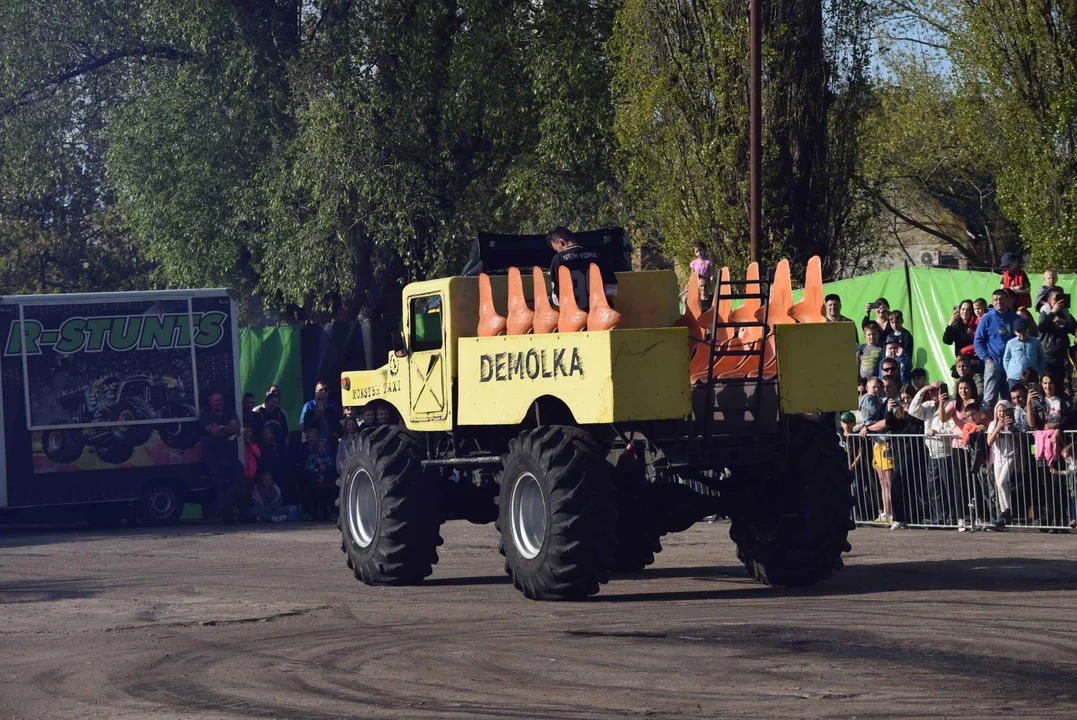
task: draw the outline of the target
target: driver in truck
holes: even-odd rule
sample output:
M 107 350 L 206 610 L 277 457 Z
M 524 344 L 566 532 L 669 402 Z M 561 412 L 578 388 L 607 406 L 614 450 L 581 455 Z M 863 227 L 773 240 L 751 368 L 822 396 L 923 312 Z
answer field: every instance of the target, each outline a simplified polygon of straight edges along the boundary
M 551 262 L 549 271 L 553 291 L 550 299 L 554 305 L 558 305 L 559 268 L 564 265 L 570 271 L 576 303 L 581 310 L 589 311 L 589 270 L 592 263 L 598 266 L 602 276 L 606 298 L 613 307 L 612 299 L 617 293 L 617 279 L 606 261 L 597 252 L 577 245 L 574 234 L 567 227 L 557 226 L 547 234 L 546 239 L 556 254 Z

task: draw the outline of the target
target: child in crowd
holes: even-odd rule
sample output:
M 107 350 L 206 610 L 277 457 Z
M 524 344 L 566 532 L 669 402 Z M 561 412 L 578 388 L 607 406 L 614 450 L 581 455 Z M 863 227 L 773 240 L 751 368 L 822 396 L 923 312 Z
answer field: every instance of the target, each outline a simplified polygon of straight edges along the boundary
M 903 347 L 904 355 L 908 357 L 911 363 L 913 352 L 913 338 L 911 334 L 903 325 L 903 314 L 901 310 L 892 310 L 889 315 L 890 330 L 887 334 L 885 340 L 886 345 L 895 340 Z
M 986 299 L 981 297 L 974 300 L 973 304 L 974 318 L 968 323 L 972 334 L 974 337 L 976 329 L 981 318 L 987 313 L 988 305 Z
M 889 449 L 884 435 L 875 435 L 872 440 L 872 466 L 876 472 L 881 492 L 882 509 L 874 522 L 881 524 L 889 524 L 893 522 L 891 506 L 890 488 L 894 466 L 893 457 Z M 857 429 L 862 436 L 866 436 L 872 426 L 886 420 L 888 409 L 892 409 L 897 403 L 896 397 L 891 399 L 895 402 L 890 403 L 882 397 L 883 382 L 877 378 L 870 378 L 867 383 L 867 392 L 860 400 L 859 407 L 861 415 L 861 423 Z
M 1028 368 L 1032 368 L 1042 374 L 1044 368 L 1045 358 L 1043 349 L 1038 339 L 1030 336 L 1030 325 L 1023 317 L 1018 317 L 1014 325 L 1015 336 L 1007 342 L 1003 358 L 1003 364 L 1009 383 L 1011 387 L 1021 382 L 1022 373 Z
M 1047 299 L 1048 294 L 1051 288 L 1057 286 L 1058 278 L 1058 274 L 1055 269 L 1049 268 L 1043 272 L 1044 285 L 1039 288 L 1036 293 L 1033 302 L 1033 311 L 1040 312 L 1041 306 Z
M 253 482 L 258 473 L 258 466 L 261 455 L 261 449 L 256 439 L 253 425 L 244 425 L 243 430 L 244 452 L 244 466 L 245 476 L 248 480 Z
M 855 428 L 858 432 L 863 428 L 885 418 L 886 408 L 880 397 L 882 384 L 878 378 L 872 377 L 867 380 L 865 386 L 865 394 L 860 397 L 858 404 L 861 420 L 859 426 Z
M 396 424 L 396 418 L 394 410 L 388 404 L 381 404 L 376 411 L 376 420 L 378 425 L 389 425 Z
M 993 420 L 987 429 L 986 443 L 990 449 L 991 461 L 994 477 L 999 518 L 990 524 L 996 529 L 1003 529 L 1007 524 L 1012 523 L 1012 514 L 1010 502 L 1010 487 L 1015 476 L 1017 444 L 1013 434 L 1016 424 L 1014 408 L 1008 401 L 1003 400 L 996 403 Z
M 1002 258 L 1000 269 L 1004 270 L 1002 278 L 1002 288 L 1009 290 L 1015 295 L 1015 308 L 1029 308 L 1032 302 L 1030 293 L 1031 289 L 1029 280 L 1022 266 L 1023 261 L 1020 253 L 1005 253 Z
M 360 416 L 360 428 L 364 429 L 377 426 L 377 418 L 376 411 L 373 405 L 369 404 L 363 407 Z
M 979 516 L 984 516 L 989 505 L 987 496 L 989 491 L 984 485 L 986 479 L 984 475 L 987 459 L 986 431 L 990 416 L 975 398 L 966 402 L 964 406 L 963 419 L 959 417 L 955 423 L 961 436 L 954 444 L 965 452 L 965 465 L 968 475 L 957 489 L 955 508 L 958 515 L 958 532 L 974 530 L 970 499 L 975 498 Z
M 1029 327 L 1029 331 L 1030 337 L 1038 338 L 1039 336 L 1038 322 L 1026 308 L 1022 308 L 1016 311 L 1018 317 L 1025 320 Z
M 905 354 L 904 348 L 899 341 L 895 339 L 891 336 L 891 338 L 886 345 L 884 360 L 891 359 L 897 361 L 899 368 L 899 378 L 901 385 L 909 381 L 912 370 L 911 364 L 911 357 Z M 883 363 L 881 360 L 880 365 L 880 376 L 882 376 L 882 369 Z
M 880 363 L 884 354 L 884 349 L 880 343 L 882 333 L 878 324 L 871 322 L 864 327 L 865 342 L 858 347 L 857 355 L 859 378 L 866 380 L 877 376 Z
M 856 417 L 854 413 L 850 411 L 845 411 L 840 417 L 840 421 L 842 429 L 842 443 L 845 447 L 850 470 L 854 470 L 860 462 L 862 455 L 862 449 L 858 445 L 854 447 L 855 442 L 847 439 L 857 435 L 856 428 Z
M 343 435 L 338 444 L 336 456 L 336 466 L 338 474 L 341 471 L 349 454 L 353 449 L 352 445 L 358 437 L 360 428 L 356 417 L 346 417 L 343 422 Z
M 951 377 L 957 380 L 964 378 L 970 378 L 976 386 L 977 396 L 982 397 L 983 393 L 983 378 L 982 373 L 978 372 L 975 359 L 969 356 L 961 355 L 956 358 L 954 366 L 951 369 Z
M 336 475 L 336 470 L 334 458 L 329 451 L 329 441 L 322 436 L 316 443 L 316 451 L 307 458 L 305 466 L 305 472 L 307 479 L 306 495 L 308 501 L 303 504 L 313 519 L 320 520 L 328 519 L 333 509 L 333 503 Z
M 924 368 L 914 368 L 911 372 L 910 377 L 910 381 L 913 387 L 917 392 L 925 387 L 928 382 L 927 373 Z
M 251 511 L 258 522 L 273 522 L 277 523 L 286 521 L 288 517 L 283 511 L 281 489 L 275 484 L 273 473 L 265 470 L 260 476 L 258 485 L 253 489 L 251 496 Z

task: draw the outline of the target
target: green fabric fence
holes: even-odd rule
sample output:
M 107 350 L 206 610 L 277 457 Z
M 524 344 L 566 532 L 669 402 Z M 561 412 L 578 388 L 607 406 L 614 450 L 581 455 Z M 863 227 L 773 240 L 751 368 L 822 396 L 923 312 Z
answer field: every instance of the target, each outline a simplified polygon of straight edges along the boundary
M 244 393 L 254 393 L 258 404 L 263 403 L 266 388 L 273 383 L 281 387 L 281 407 L 287 412 L 291 431 L 297 430 L 303 401 L 301 338 L 301 326 L 283 326 L 281 327 L 245 328 L 239 329 L 241 386 Z
M 864 306 L 880 297 L 886 297 L 892 309 L 901 309 L 905 317 L 905 325 L 914 337 L 913 367 L 923 367 L 928 373 L 929 380 L 950 380 L 950 368 L 954 359 L 953 347 L 942 344 L 942 338 L 955 306 L 965 299 L 985 298 L 990 302 L 991 293 L 1001 286 L 1001 275 L 989 272 L 962 271 L 938 268 L 908 268 L 908 286 L 904 267 L 824 284 L 824 294 L 836 293 L 841 297 L 844 315 L 854 320 L 859 328 Z M 1042 275 L 1028 272 L 1033 295 L 1043 282 Z M 1060 276 L 1059 284 L 1069 292 L 1075 276 Z M 793 296 L 797 302 L 803 294 L 798 289 Z

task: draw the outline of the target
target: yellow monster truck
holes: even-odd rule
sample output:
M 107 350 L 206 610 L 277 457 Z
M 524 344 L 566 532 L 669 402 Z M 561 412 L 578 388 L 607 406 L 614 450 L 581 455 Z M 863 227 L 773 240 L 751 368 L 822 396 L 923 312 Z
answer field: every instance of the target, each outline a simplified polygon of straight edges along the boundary
M 821 322 L 821 281 L 810 282 L 803 303 L 792 305 L 786 263 L 770 289 L 756 278 L 735 282 L 723 273 L 713 311 L 704 312 L 689 294 L 688 309 L 681 312 L 678 279 L 669 271 L 618 273 L 617 307 L 602 320 L 613 329 L 596 328 L 602 297 L 591 302 L 592 329 L 567 333 L 564 322 L 575 306 L 570 296 L 551 317 L 540 247 L 518 273 L 447 278 L 409 284 L 403 291 L 403 327 L 383 368 L 341 374 L 344 405 L 390 404 L 403 422 L 365 430 L 354 442 L 340 476 L 340 522 L 343 549 L 357 578 L 368 584 L 407 584 L 422 581 L 437 563 L 441 522 L 452 517 L 498 524 L 506 571 L 522 594 L 533 599 L 577 599 L 596 593 L 612 572 L 638 572 L 653 561 L 663 534 L 678 531 L 715 512 L 732 518 L 730 534 L 750 575 L 768 583 L 802 586 L 828 577 L 849 548 L 851 478 L 829 413 L 856 406 L 854 326 Z M 563 325 L 558 333 L 539 328 L 542 313 Z

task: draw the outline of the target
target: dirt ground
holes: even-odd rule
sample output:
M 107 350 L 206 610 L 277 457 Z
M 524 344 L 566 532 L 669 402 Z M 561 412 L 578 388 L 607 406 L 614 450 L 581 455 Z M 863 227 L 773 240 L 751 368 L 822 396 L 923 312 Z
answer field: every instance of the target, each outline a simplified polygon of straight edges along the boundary
M 850 718 L 895 717 L 1077 717 L 1077 535 L 857 530 L 846 566 L 832 581 L 809 591 L 774 590 L 745 579 L 724 524 L 701 524 L 668 540 L 655 566 L 638 575 L 615 578 L 590 602 L 560 604 L 527 602 L 506 581 L 493 527 L 454 522 L 443 526 L 445 542 L 434 576 L 419 588 L 369 588 L 355 582 L 345 565 L 335 528 L 325 525 L 217 527 L 198 524 L 161 531 L 0 531 L 0 718 L 560 718 L 695 717 Z

